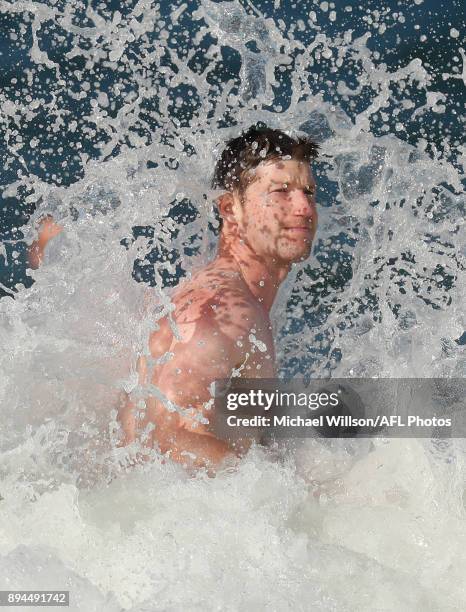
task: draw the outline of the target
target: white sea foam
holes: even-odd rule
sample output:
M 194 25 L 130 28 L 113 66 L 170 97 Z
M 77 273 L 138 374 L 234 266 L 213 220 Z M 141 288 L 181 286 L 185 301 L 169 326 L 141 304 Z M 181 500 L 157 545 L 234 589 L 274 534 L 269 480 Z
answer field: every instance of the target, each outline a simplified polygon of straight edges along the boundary
M 209 180 L 214 161 L 225 139 L 259 119 L 286 130 L 303 130 L 322 142 L 322 159 L 316 166 L 321 202 L 318 242 L 310 261 L 295 267 L 281 289 L 274 310 L 278 357 L 284 373 L 338 376 L 438 377 L 465 376 L 465 347 L 454 342 L 466 329 L 464 267 L 466 250 L 461 150 L 435 157 L 422 141 L 413 147 L 394 135 L 374 135 L 374 120 L 387 109 L 410 108 L 419 118 L 446 103 L 431 87 L 431 75 L 418 58 L 390 72 L 368 47 L 369 36 L 355 37 L 351 31 L 326 36 L 315 13 L 307 25 L 307 42 L 272 18 L 233 2 L 180 5 L 171 16 L 181 30 L 169 30 L 157 4 L 147 0 L 109 20 L 88 7 L 85 25 L 75 14 L 79 4 L 70 1 L 64 8 L 35 2 L 0 2 L 3 11 L 32 15 L 30 56 L 35 64 L 28 87 L 34 100 L 3 104 L 9 131 L 34 117 L 45 103 L 56 129 L 79 131 L 99 146 L 93 160 L 81 152 L 82 176 L 69 187 L 25 171 L 7 187 L 6 196 L 27 188 L 30 200 L 38 203 L 35 219 L 49 211 L 66 229 L 51 245 L 32 288 L 0 301 L 0 418 L 0 585 L 2 589 L 70 589 L 71 610 L 354 610 L 457 610 L 465 607 L 464 444 L 460 441 L 385 440 L 344 442 L 306 441 L 293 452 L 253 450 L 237 469 L 229 469 L 212 479 L 202 474 L 194 478 L 158 457 L 141 468 L 128 467 L 130 450 L 114 448 L 115 407 L 122 388 L 145 394 L 134 381 L 136 355 L 147 350 L 147 339 L 157 320 L 170 310 L 170 292 L 162 287 L 163 274 L 189 271 L 212 256 L 216 240 L 206 225 L 215 224 Z M 67 57 L 87 62 L 70 86 L 40 33 L 49 19 L 71 39 Z M 132 278 L 134 259 L 143 261 L 154 247 L 160 254 L 151 270 L 157 287 L 150 288 Z M 77 101 L 92 99 L 80 126 L 66 126 L 61 104 L 67 96 Z M 331 102 L 314 83 L 316 63 L 329 68 L 342 103 Z M 218 80 L 219 60 L 226 51 L 241 61 L 240 78 Z M 42 65 L 53 71 L 52 98 L 42 101 L 35 86 Z M 102 92 L 97 65 L 113 71 L 117 88 Z M 291 83 L 289 106 L 273 97 L 284 73 Z M 121 244 L 135 226 L 154 226 L 154 234 Z M 172 215 L 177 203 L 194 209 L 189 221 Z M 354 111 L 343 103 L 368 95 L 367 106 Z M 189 25 L 188 43 L 175 45 L 171 39 Z M 414 90 L 427 93 L 421 102 L 411 100 Z M 357 70 L 356 84 L 349 76 L 349 66 Z M 11 145 L 12 160 L 22 153 Z M 174 115 L 185 104 L 185 114 Z

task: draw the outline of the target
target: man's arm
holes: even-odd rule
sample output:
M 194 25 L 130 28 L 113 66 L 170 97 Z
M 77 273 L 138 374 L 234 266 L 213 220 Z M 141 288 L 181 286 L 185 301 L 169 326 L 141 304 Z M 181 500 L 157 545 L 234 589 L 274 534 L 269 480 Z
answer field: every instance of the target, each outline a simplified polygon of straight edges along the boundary
M 212 406 L 211 385 L 217 379 L 228 378 L 239 361 L 244 360 L 244 356 L 237 345 L 211 321 L 202 318 L 188 334 L 192 334 L 189 340 L 175 343 L 171 350 L 173 357 L 154 374 L 154 381 L 158 388 L 168 400 L 183 410 L 182 415 L 177 411 L 171 412 L 162 402 L 152 399 L 148 404 L 148 419 L 156 424 L 153 434 L 153 442 L 157 443 L 162 453 L 167 453 L 175 461 L 197 468 L 201 467 L 214 468 L 227 458 L 234 458 L 243 454 L 251 444 L 230 445 L 227 441 L 216 438 L 209 425 L 200 420 L 211 421 L 213 412 Z
M 205 411 L 199 401 L 200 397 L 206 395 L 199 379 L 190 378 L 199 376 L 201 368 L 189 367 L 187 371 L 182 367 L 185 362 L 182 350 L 178 350 L 171 362 L 172 367 L 165 371 L 164 367 L 160 373 L 161 379 L 157 386 L 158 390 L 165 395 L 168 401 L 178 402 L 181 409 L 190 415 L 181 415 L 176 411 L 170 412 L 163 403 L 150 396 L 145 402 L 145 409 L 140 408 L 125 393 L 117 416 L 123 431 L 123 438 L 120 445 L 125 446 L 139 440 L 143 446 L 150 447 L 157 445 L 162 453 L 177 462 L 193 468 L 207 467 L 210 471 L 228 458 L 234 458 L 248 450 L 243 445 L 233 448 L 226 442 L 215 438 L 205 424 L 199 423 L 196 416 L 203 415 Z M 139 385 L 147 384 L 147 362 L 145 357 L 139 357 L 138 364 Z M 189 396 L 198 398 L 192 410 L 186 408 Z M 170 374 L 172 368 L 179 371 L 179 380 L 175 382 Z M 142 434 L 150 423 L 156 428 L 151 432 Z M 185 371 L 187 376 L 182 375 Z M 205 397 L 207 403 L 209 398 Z
M 151 339 L 151 354 L 155 359 L 168 352 L 172 353 L 172 358 L 162 365 L 156 366 L 150 380 L 169 401 L 182 409 L 182 414 L 177 411 L 170 411 L 166 403 L 151 397 L 146 400 L 146 412 L 144 420 L 138 424 L 141 430 L 150 422 L 156 426 L 152 434 L 152 443 L 157 444 L 162 453 L 169 455 L 173 460 L 196 468 L 205 467 L 211 470 L 228 457 L 234 458 L 244 453 L 250 447 L 250 440 L 230 444 L 217 438 L 205 423 L 198 422 L 200 417 L 211 420 L 212 412 L 209 408 L 212 400 L 210 390 L 212 382 L 217 379 L 229 378 L 234 370 L 244 368 L 243 375 L 249 377 L 273 375 L 271 355 L 257 350 L 249 340 L 250 329 L 259 327 L 254 324 L 254 316 L 240 307 L 230 312 L 212 309 L 209 300 L 204 303 L 200 313 L 187 313 L 180 325 L 182 340 L 172 342 L 173 336 L 167 332 L 168 323 L 163 324 Z M 135 433 L 138 425 L 126 412 L 126 439 L 129 443 L 137 437 Z M 140 362 L 141 381 L 147 376 L 147 367 L 144 362 Z M 125 417 L 122 413 L 121 423 Z

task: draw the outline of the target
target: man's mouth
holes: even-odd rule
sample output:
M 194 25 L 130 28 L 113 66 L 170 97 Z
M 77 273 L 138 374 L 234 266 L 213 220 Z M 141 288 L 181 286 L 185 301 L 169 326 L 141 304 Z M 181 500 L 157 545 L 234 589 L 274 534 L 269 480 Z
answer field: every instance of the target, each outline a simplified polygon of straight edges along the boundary
M 306 234 L 310 233 L 311 229 L 311 227 L 307 226 L 306 227 L 300 226 L 297 226 L 293 227 L 289 227 L 285 228 L 287 232 L 288 231 L 291 232 L 302 233 Z

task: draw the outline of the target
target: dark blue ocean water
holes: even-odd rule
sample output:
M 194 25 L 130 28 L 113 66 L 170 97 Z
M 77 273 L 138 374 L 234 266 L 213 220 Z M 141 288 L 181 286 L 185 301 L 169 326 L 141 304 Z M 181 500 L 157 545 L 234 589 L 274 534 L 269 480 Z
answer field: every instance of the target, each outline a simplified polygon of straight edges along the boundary
M 0 81 L 2 108 L 8 101 L 23 100 L 28 87 L 30 97 L 45 100 L 44 109 L 31 120 L 25 118 L 16 125 L 13 142 L 21 148 L 13 146 L 11 127 L 3 114 L 0 126 L 3 136 L 0 142 L 0 238 L 6 250 L 6 257 L 0 255 L 0 296 L 11 295 L 32 282 L 27 273 L 22 228 L 35 208 L 25 200 L 29 194 L 23 187 L 17 197 L 6 197 L 3 190 L 21 174 L 23 178 L 32 175 L 56 185 L 70 185 L 83 175 L 82 152 L 90 158 L 101 158 L 101 152 L 96 143 L 106 141 L 103 134 L 97 139 L 82 121 L 89 112 L 92 96 L 76 99 L 87 69 L 82 56 L 70 57 L 66 55 L 72 49 L 73 37 L 50 20 L 40 31 L 40 46 L 59 67 L 68 80 L 58 103 L 66 118 L 59 130 L 53 128 L 53 120 L 46 108 L 56 77 L 56 71 L 43 65 L 39 68 L 29 55 L 33 41 L 31 31 L 32 13 L 3 11 L 0 15 Z M 441 114 L 427 112 L 413 119 L 410 108 L 392 118 L 387 108 L 389 132 L 395 133 L 395 124 L 403 124 L 403 131 L 396 131 L 396 136 L 414 145 L 420 137 L 428 141 L 428 151 L 440 151 L 450 160 L 449 148 L 463 138 L 463 127 L 460 118 L 464 105 L 464 86 L 460 79 L 442 79 L 442 73 L 451 72 L 458 43 L 450 34 L 451 28 L 465 32 L 462 2 L 427 0 L 419 4 L 391 1 L 383 4 L 383 10 L 402 16 L 381 35 L 372 28 L 368 46 L 391 71 L 407 64 L 414 58 L 420 58 L 432 77 L 430 90 L 445 93 L 447 110 Z M 379 2 L 360 2 L 333 2 L 339 18 L 335 21 L 321 20 L 322 32 L 331 37 L 352 28 L 354 39 L 368 31 L 368 20 L 373 10 L 382 10 Z M 337 94 L 337 76 L 324 63 L 315 65 L 314 73 L 324 100 L 332 101 L 341 107 L 352 118 L 368 105 L 370 93 L 363 90 L 359 98 L 346 101 Z M 264 0 L 253 5 L 265 15 L 282 21 L 286 32 L 300 20 L 307 21 L 310 10 L 320 11 L 318 3 L 281 1 L 277 7 L 273 1 Z M 108 93 L 115 102 L 114 114 L 125 104 L 125 96 L 131 89 L 131 74 L 111 69 L 103 61 L 94 66 L 93 81 L 98 77 L 100 91 Z M 183 271 L 178 252 L 153 250 L 144 262 L 135 262 L 134 275 L 137 280 L 153 283 L 152 264 L 166 257 L 176 264 L 174 275 L 164 275 L 166 285 L 175 285 Z M 191 1 L 170 34 L 167 45 L 173 47 L 185 45 L 195 26 L 189 16 L 199 4 Z M 225 48 L 215 76 L 219 83 L 239 76 L 241 56 L 232 48 Z M 286 108 L 291 95 L 292 64 L 278 76 L 274 104 Z M 136 1 L 92 1 L 90 6 L 107 17 L 118 10 L 124 16 L 135 7 Z M 171 203 L 170 216 L 180 223 L 188 223 L 198 214 L 192 203 L 187 199 Z M 158 106 L 157 91 L 154 85 L 154 99 L 146 102 L 147 114 L 140 133 L 149 139 L 164 127 L 150 120 L 151 105 Z M 181 86 L 176 94 L 185 101 L 179 106 L 173 105 L 171 113 L 182 122 L 189 123 L 190 109 L 187 90 Z M 318 174 L 319 189 L 324 205 L 329 205 L 336 194 L 335 185 L 326 180 L 323 168 Z M 152 227 L 134 227 L 132 236 L 122 237 L 122 245 L 140 235 L 151 236 Z M 161 15 L 169 15 L 182 1 L 161 2 Z M 425 93 L 413 87 L 410 96 L 416 107 L 425 100 Z M 74 16 L 76 25 L 86 26 L 88 22 L 84 8 Z M 351 265 L 342 261 L 340 284 L 347 282 Z M 67 0 L 46 0 L 43 4 L 63 9 Z M 372 129 L 375 135 L 382 134 L 383 123 L 373 120 Z M 205 50 L 201 44 L 196 55 L 197 62 L 206 62 Z M 348 72 L 346 84 L 356 86 L 358 75 Z M 136 41 L 133 51 L 136 59 L 139 50 Z M 116 146 L 109 156 L 119 155 L 119 150 Z M 117 95 L 113 86 L 118 82 L 121 86 Z M 348 239 L 343 233 L 340 239 L 348 245 Z M 300 36 L 299 27 L 293 34 L 297 40 Z M 250 5 L 244 0 L 243 6 L 250 11 Z M 70 129 L 75 121 L 79 129 Z M 163 84 L 163 74 L 158 81 Z

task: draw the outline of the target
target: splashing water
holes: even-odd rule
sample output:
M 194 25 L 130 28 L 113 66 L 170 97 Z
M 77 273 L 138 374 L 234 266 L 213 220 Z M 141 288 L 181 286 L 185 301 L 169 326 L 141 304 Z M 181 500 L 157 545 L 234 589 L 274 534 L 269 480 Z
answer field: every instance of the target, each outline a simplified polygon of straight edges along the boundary
M 152 463 L 127 470 L 128 451 L 114 446 L 116 403 L 122 390 L 148 394 L 135 383 L 135 356 L 147 352 L 147 338 L 159 319 L 171 311 L 170 287 L 214 255 L 217 224 L 209 182 L 214 162 L 225 140 L 257 120 L 281 129 L 306 132 L 322 144 L 322 158 L 316 165 L 321 207 L 318 237 L 311 260 L 294 267 L 275 302 L 274 321 L 281 374 L 322 376 L 463 377 L 466 372 L 464 345 L 456 342 L 466 329 L 464 272 L 466 252 L 463 185 L 464 150 L 452 136 L 440 151 L 424 136 L 409 145 L 403 131 L 410 122 L 421 126 L 450 109 L 448 96 L 433 89 L 433 76 L 418 57 L 391 71 L 370 40 L 396 28 L 402 12 L 368 11 L 366 32 L 344 27 L 344 8 L 311 4 L 291 26 L 279 16 L 279 0 L 268 17 L 250 4 L 204 0 L 169 7 L 147 0 L 120 3 L 119 10 L 107 11 L 104 5 L 56 0 L 45 3 L 21 0 L 1 3 L 20 71 L 3 90 L 1 119 L 7 153 L 5 198 L 16 198 L 37 208 L 24 232 L 26 240 L 34 237 L 34 221 L 49 212 L 66 228 L 49 246 L 44 266 L 32 273 L 36 284 L 1 300 L 0 461 L 1 589 L 70 588 L 72 610 L 274 609 L 359 610 L 458 610 L 465 606 L 464 444 L 458 439 L 435 445 L 417 440 L 381 440 L 350 445 L 309 441 L 293 455 L 277 458 L 255 448 L 236 471 L 189 479 L 179 466 L 163 463 L 155 454 Z M 464 79 L 464 50 L 457 50 L 457 66 L 442 75 L 459 85 Z M 309 482 L 322 482 L 326 493 L 314 498 Z

